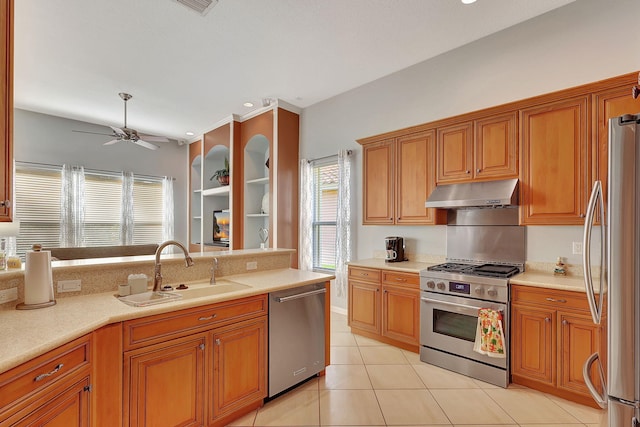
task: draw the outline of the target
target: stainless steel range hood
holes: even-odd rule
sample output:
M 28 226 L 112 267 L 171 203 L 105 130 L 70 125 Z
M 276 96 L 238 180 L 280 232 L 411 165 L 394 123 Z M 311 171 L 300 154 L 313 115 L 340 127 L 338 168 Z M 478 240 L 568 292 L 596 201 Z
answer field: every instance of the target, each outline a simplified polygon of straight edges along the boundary
M 430 208 L 456 209 L 461 208 L 488 207 L 506 207 L 518 205 L 518 179 L 510 179 L 508 180 L 502 180 L 454 184 L 440 185 L 436 187 L 426 201 L 425 207 Z

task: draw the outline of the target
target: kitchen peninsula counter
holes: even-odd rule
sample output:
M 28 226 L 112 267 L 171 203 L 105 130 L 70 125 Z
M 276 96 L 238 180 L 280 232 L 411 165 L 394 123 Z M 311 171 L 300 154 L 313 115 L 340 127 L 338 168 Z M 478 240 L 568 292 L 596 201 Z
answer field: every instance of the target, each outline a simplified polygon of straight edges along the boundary
M 183 299 L 145 307 L 131 307 L 114 298 L 114 291 L 58 298 L 56 305 L 42 309 L 30 310 L 0 310 L 0 321 L 3 331 L 0 335 L 0 374 L 18 365 L 70 341 L 112 323 L 210 304 L 237 299 L 330 280 L 335 276 L 288 268 L 267 270 L 221 277 L 218 279 L 232 281 L 250 286 L 249 288 L 210 296 Z M 191 286 L 196 283 L 209 285 L 208 279 L 194 282 L 183 282 Z

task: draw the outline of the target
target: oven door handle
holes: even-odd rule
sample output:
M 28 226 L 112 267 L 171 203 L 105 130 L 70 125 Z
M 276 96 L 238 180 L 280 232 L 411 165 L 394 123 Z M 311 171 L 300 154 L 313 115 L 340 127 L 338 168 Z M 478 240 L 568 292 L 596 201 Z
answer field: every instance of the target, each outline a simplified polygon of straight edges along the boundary
M 477 307 L 471 306 L 464 304 L 457 303 L 445 301 L 437 300 L 425 297 L 421 297 L 421 300 L 427 302 L 438 304 L 453 306 L 458 307 L 469 310 L 473 310 L 476 314 L 481 307 Z M 496 310 L 504 314 L 503 310 Z

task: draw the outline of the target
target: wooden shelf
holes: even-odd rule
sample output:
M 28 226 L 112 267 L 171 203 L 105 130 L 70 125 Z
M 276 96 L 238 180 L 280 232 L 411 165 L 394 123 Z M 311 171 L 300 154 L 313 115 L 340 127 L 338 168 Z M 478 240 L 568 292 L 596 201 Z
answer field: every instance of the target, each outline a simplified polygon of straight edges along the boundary
M 230 190 L 230 186 L 226 185 L 228 186 L 224 186 L 207 189 L 203 190 L 202 193 L 203 196 L 226 196 L 229 194 Z
M 270 214 L 254 213 L 252 214 L 246 214 L 247 217 L 262 217 L 262 218 L 270 216 L 268 215 Z

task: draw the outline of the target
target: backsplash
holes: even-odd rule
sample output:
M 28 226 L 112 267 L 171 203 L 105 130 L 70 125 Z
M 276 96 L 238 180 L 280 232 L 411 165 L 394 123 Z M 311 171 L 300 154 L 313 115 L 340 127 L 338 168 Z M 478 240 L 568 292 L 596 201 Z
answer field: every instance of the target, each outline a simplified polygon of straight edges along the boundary
M 117 291 L 118 285 L 126 283 L 129 274 L 146 274 L 149 278 L 149 287 L 153 284 L 154 256 L 139 256 L 109 259 L 61 261 L 53 261 L 52 270 L 55 299 L 73 296 Z M 291 267 L 291 257 L 297 253 L 289 249 L 269 249 L 265 250 L 246 250 L 198 253 L 191 254 L 195 265 L 186 269 L 183 255 L 163 255 L 161 260 L 163 280 L 163 284 L 177 284 L 186 282 L 209 281 L 214 258 L 219 258 L 218 268 L 215 272 L 216 277 L 221 277 L 259 271 L 287 268 Z M 18 300 L 0 304 L 0 310 L 14 309 L 15 305 L 24 301 L 24 267 L 20 270 L 9 270 L 0 272 L 0 290 L 18 287 Z M 56 287 L 57 283 L 62 280 L 81 280 L 81 291 L 58 293 Z M 247 270 L 247 263 L 256 263 L 256 269 Z

